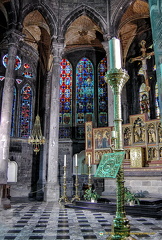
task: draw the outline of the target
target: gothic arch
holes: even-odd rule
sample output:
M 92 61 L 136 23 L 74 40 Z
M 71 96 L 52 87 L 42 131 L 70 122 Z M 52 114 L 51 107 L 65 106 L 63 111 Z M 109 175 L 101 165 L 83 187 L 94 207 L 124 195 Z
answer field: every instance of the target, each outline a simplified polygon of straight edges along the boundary
M 35 10 L 38 10 L 42 15 L 46 21 L 50 30 L 51 37 L 56 36 L 57 36 L 58 32 L 57 34 L 57 27 L 58 21 L 56 17 L 49 7 L 46 5 L 42 3 L 39 4 L 41 5 L 35 4 L 37 3 L 34 3 L 26 5 L 24 9 L 22 11 L 22 17 L 21 22 L 23 22 L 25 17 L 31 12 Z
M 121 19 L 125 12 L 129 7 L 130 6 L 130 1 L 128 0 L 126 2 L 124 1 L 119 2 L 118 7 L 116 7 L 114 12 L 111 17 L 111 26 L 114 26 L 113 30 L 115 31 L 112 34 L 111 32 L 112 36 L 116 36 L 117 34 L 117 33 Z M 132 5 L 133 3 L 133 2 L 137 1 L 135 0 L 133 0 L 131 3 Z
M 81 6 L 77 8 L 68 15 L 62 23 L 61 35 L 64 40 L 64 37 L 67 30 L 71 23 L 79 17 L 83 15 L 87 16 L 88 17 L 93 21 L 100 27 L 104 34 L 106 33 L 107 25 L 106 21 L 103 18 L 100 14 L 90 7 L 86 6 L 83 3 Z

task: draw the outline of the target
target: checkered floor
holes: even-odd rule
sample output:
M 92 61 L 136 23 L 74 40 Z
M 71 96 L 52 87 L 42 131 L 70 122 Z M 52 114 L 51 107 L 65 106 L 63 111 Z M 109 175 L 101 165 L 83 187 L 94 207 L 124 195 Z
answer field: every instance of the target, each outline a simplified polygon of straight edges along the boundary
M 94 212 L 86 210 L 79 210 L 67 208 L 67 209 L 62 205 L 52 202 L 48 203 L 42 202 L 32 202 L 28 203 L 22 203 L 12 204 L 12 208 L 7 210 L 2 210 L 0 213 L 0 240 L 7 239 L 23 240 L 32 239 L 49 239 L 47 240 L 64 239 L 78 240 L 89 239 L 91 240 L 96 239 L 105 239 L 109 236 L 111 231 L 111 227 L 114 216 L 108 213 L 98 212 Z M 131 234 L 135 239 L 146 240 L 162 240 L 162 220 L 156 220 L 152 218 L 132 217 L 127 215 L 131 226 Z

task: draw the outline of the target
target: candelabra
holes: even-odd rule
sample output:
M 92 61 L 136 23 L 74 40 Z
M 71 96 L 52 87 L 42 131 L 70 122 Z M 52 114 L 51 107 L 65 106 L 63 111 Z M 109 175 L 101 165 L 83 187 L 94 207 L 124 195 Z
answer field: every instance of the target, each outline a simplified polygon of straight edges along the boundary
M 78 180 L 78 166 L 75 166 L 76 170 L 76 174 L 75 183 L 75 194 L 71 201 L 72 202 L 76 200 L 80 201 L 80 198 L 78 194 L 78 185 L 79 187 Z
M 91 167 L 93 166 L 89 165 L 88 166 L 88 188 L 91 188 L 92 187 L 92 183 L 91 172 Z
M 110 64 L 110 69 L 105 76 L 105 80 L 111 87 L 113 92 L 114 98 L 114 119 L 115 141 L 115 145 L 113 151 L 116 152 L 120 152 L 124 151 L 123 148 L 122 134 L 121 101 L 121 94 L 123 87 L 128 80 L 129 76 L 125 70 L 121 68 L 121 56 L 120 43 L 119 39 L 113 38 L 109 41 Z M 123 164 L 121 164 L 121 165 L 118 172 L 116 177 L 117 187 L 117 192 L 116 215 L 113 221 L 113 230 L 111 236 L 106 239 L 109 240 L 131 240 L 135 239 L 130 236 L 130 226 L 129 221 L 126 217 L 126 215 L 124 205 L 125 204 L 124 199 L 124 175 Z
M 68 202 L 68 199 L 66 193 L 67 186 L 66 183 L 66 166 L 67 165 L 63 166 L 64 170 L 63 181 L 63 195 L 62 196 L 59 200 L 59 202 L 64 201 L 64 202 Z
M 125 150 L 123 150 L 122 137 L 122 129 L 121 108 L 121 91 L 125 83 L 128 81 L 129 77 L 125 70 L 121 69 L 112 69 L 106 74 L 105 79 L 110 85 L 113 91 L 114 95 L 114 127 L 116 135 L 114 139 L 115 141 L 115 146 L 113 151 L 116 152 L 120 152 Z M 109 240 L 127 240 L 127 239 L 131 240 L 135 239 L 130 236 L 130 228 L 129 221 L 126 217 L 126 215 L 124 207 L 124 175 L 123 166 L 121 166 L 117 175 L 117 203 L 116 208 L 117 206 L 115 219 L 113 221 L 113 231 L 111 236 L 106 239 Z

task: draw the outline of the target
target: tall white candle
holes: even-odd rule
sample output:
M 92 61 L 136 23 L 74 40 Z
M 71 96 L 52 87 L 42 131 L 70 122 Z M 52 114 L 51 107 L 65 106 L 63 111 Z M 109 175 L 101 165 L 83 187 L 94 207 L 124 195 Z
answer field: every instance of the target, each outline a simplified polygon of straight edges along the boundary
M 75 166 L 78 166 L 77 158 L 77 154 L 75 154 Z
M 109 52 L 110 60 L 109 58 L 110 64 L 110 70 L 113 69 L 118 68 L 116 69 L 120 69 L 121 67 L 121 53 L 120 44 L 120 40 L 114 37 L 114 39 L 113 37 L 110 41 L 109 39 Z
M 64 155 L 64 166 L 66 166 L 66 155 Z
M 88 165 L 90 166 L 91 165 L 91 161 L 90 154 L 88 154 Z
M 112 138 L 116 138 L 116 131 L 111 131 Z

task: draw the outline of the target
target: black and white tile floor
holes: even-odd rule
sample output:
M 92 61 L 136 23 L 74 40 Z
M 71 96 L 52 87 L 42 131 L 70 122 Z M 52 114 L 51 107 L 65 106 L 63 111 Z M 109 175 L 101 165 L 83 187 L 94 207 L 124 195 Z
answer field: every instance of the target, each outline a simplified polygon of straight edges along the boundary
M 111 227 L 114 216 L 108 213 L 100 212 L 94 212 L 87 210 L 80 210 L 68 208 L 64 208 L 64 206 L 57 203 L 52 202 L 48 203 L 42 202 L 31 202 L 29 203 L 22 203 L 12 204 L 12 208 L 7 210 L 2 210 L 0 213 L 0 240 L 7 239 L 24 240 L 33 239 L 37 240 L 38 239 L 50 240 L 61 239 L 82 240 L 87 239 L 91 240 L 96 239 L 100 239 L 104 240 L 109 236 L 111 231 Z M 162 220 L 156 220 L 152 218 L 132 217 L 127 215 L 128 220 L 129 219 L 131 227 L 131 234 L 135 239 L 146 240 L 162 240 Z

